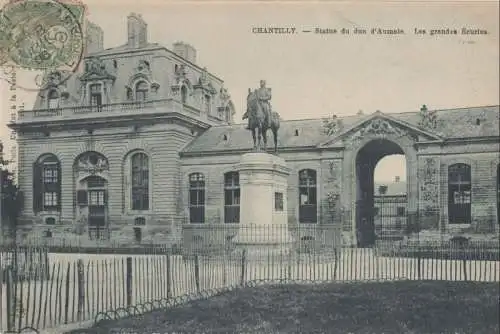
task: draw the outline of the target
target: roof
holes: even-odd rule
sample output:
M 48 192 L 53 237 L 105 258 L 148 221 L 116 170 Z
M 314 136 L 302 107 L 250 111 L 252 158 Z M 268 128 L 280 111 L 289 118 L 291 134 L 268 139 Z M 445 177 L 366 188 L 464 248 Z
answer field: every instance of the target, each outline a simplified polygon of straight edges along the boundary
M 437 130 L 422 129 L 419 125 L 421 117 L 419 112 L 393 113 L 386 115 L 428 132 L 432 132 L 445 139 L 491 137 L 499 137 L 499 118 L 500 106 L 482 106 L 465 108 L 436 110 L 438 125 Z M 196 138 L 182 152 L 209 152 L 235 150 L 235 151 L 251 149 L 253 145 L 252 137 L 246 128 L 246 124 L 221 125 L 212 127 Z M 332 138 L 323 131 L 323 118 L 316 119 L 290 120 L 281 120 L 280 129 L 278 135 L 278 147 L 297 148 L 314 147 Z M 369 117 L 365 115 L 357 115 L 338 117 L 342 121 L 344 129 L 354 126 Z M 268 146 L 273 147 L 273 136 L 269 130 L 268 135 Z M 476 124 L 476 119 L 480 119 L 480 125 Z M 223 140 L 225 135 L 228 140 Z
M 169 48 L 161 44 L 157 43 L 148 43 L 140 47 L 136 48 L 131 48 L 126 42 L 125 44 L 105 49 L 91 53 L 84 57 L 97 57 L 108 56 L 122 53 L 141 52 L 162 49 L 179 58 L 184 62 L 195 68 L 196 68 L 200 71 L 204 71 L 204 68 L 198 64 L 192 62 L 180 56 L 173 51 Z M 223 81 L 220 77 L 213 73 L 209 72 L 207 74 L 212 77 L 219 81 Z

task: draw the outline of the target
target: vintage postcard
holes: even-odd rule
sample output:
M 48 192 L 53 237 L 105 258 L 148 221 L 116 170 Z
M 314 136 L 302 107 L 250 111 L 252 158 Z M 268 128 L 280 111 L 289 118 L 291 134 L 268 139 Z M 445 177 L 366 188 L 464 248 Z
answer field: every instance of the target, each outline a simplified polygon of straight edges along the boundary
M 0 333 L 420 333 L 495 333 L 499 331 L 498 284 L 500 280 L 500 166 L 499 3 L 494 1 L 313 1 L 6 0 L 0 2 L 0 318 Z

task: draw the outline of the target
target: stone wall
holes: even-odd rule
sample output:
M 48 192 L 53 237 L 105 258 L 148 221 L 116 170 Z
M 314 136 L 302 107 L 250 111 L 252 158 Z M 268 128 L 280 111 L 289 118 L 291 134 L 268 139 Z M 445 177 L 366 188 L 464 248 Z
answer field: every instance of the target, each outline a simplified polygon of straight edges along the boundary
M 75 159 L 79 154 L 89 151 L 95 151 L 104 155 L 108 160 L 109 165 L 108 182 L 108 220 L 113 238 L 133 240 L 133 229 L 134 219 L 139 216 L 146 218 L 143 236 L 147 239 L 160 230 L 167 234 L 175 233 L 175 226 L 181 225 L 179 208 L 180 178 L 180 160 L 178 152 L 192 137 L 188 130 L 176 124 L 158 124 L 147 127 L 143 127 L 136 133 L 129 128 L 115 128 L 97 129 L 90 135 L 81 131 L 51 133 L 49 137 L 37 138 L 29 138 L 25 135 L 21 137 L 19 148 L 19 185 L 25 200 L 22 220 L 35 225 L 34 233 L 39 235 L 48 228 L 54 231 L 53 236 L 69 233 L 78 234 L 75 200 L 75 182 L 73 168 Z M 53 153 L 60 159 L 62 173 L 61 212 L 43 212 L 33 215 L 33 164 L 40 155 L 45 153 Z M 152 186 L 149 210 L 140 212 L 127 209 L 125 192 L 127 188 L 124 181 L 124 173 L 130 172 L 124 170 L 125 159 L 128 153 L 135 150 L 145 151 L 151 161 L 150 177 Z M 43 219 L 46 215 L 56 217 L 57 226 L 45 227 Z
M 498 152 L 500 145 L 484 144 L 450 144 L 440 148 L 434 147 L 428 147 L 421 150 L 418 163 L 419 175 L 419 221 L 422 229 L 433 230 L 480 233 L 498 231 L 497 200 L 497 170 L 500 159 Z M 459 224 L 461 225 L 450 224 L 448 213 L 449 190 L 448 181 L 448 167 L 457 163 L 464 163 L 471 166 L 471 213 L 472 221 L 470 225 Z

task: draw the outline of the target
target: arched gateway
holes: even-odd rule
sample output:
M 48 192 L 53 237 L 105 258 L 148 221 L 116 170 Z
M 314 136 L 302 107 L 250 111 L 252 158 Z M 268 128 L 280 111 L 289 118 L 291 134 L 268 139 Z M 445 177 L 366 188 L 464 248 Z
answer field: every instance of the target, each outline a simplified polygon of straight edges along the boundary
M 419 136 L 430 136 L 424 131 L 411 126 L 380 112 L 376 112 L 359 123 L 349 129 L 342 135 L 345 146 L 343 161 L 342 183 L 344 184 L 342 196 L 342 202 L 345 211 L 343 221 L 344 241 L 362 247 L 368 247 L 373 245 L 377 237 L 381 233 L 380 228 L 394 228 L 394 224 L 401 224 L 398 229 L 405 229 L 414 224 L 418 209 L 417 152 L 416 146 Z M 395 154 L 404 155 L 407 169 L 406 196 L 403 203 L 392 203 L 390 199 L 386 199 L 385 205 L 393 206 L 396 211 L 396 205 L 404 207 L 403 222 L 394 221 L 391 213 L 377 212 L 375 204 L 375 195 L 374 173 L 377 163 L 384 157 Z M 388 221 L 379 222 L 380 226 L 376 229 L 376 215 Z

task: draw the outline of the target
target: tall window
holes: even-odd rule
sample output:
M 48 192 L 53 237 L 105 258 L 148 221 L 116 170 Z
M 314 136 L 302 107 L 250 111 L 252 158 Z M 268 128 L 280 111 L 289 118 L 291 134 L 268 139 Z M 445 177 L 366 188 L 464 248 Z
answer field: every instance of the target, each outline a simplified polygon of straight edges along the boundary
M 193 173 L 189 175 L 189 207 L 190 223 L 204 223 L 205 219 L 205 184 L 204 175 L 200 173 Z
M 187 96 L 188 94 L 187 89 L 185 85 L 184 84 L 181 88 L 181 99 L 182 103 L 186 103 L 187 101 Z
M 61 207 L 61 168 L 60 163 L 56 156 L 49 154 L 38 159 L 34 166 L 33 181 L 33 212 L 48 211 L 59 211 Z
M 497 167 L 497 223 L 500 224 L 500 164 L 498 164 Z
M 149 210 L 149 159 L 146 154 L 141 152 L 142 153 L 135 153 L 131 158 L 131 166 L 132 192 L 131 196 L 132 204 L 132 210 Z
M 88 192 L 88 213 L 89 237 L 92 239 L 107 239 L 109 236 L 106 230 L 106 217 L 107 199 L 106 182 L 103 178 L 96 176 L 91 176 L 86 179 Z
M 240 197 L 239 172 L 229 172 L 224 175 L 224 185 L 225 201 L 224 205 L 225 209 L 224 211 L 225 215 L 225 223 L 239 223 L 240 219 Z
M 96 108 L 99 113 L 102 109 L 102 97 L 101 84 L 93 84 L 91 85 L 90 86 L 90 104 L 91 106 Z
M 316 175 L 316 171 L 309 169 L 306 169 L 299 171 L 299 223 L 317 223 L 317 199 L 316 190 L 317 184 Z
M 448 185 L 449 189 L 448 200 L 448 208 L 449 224 L 471 224 L 471 168 L 468 164 L 459 163 L 449 166 L 448 171 Z
M 141 81 L 137 83 L 135 92 L 136 96 L 136 101 L 146 101 L 148 97 L 148 93 L 149 89 L 148 85 L 145 81 Z
M 55 109 L 59 108 L 59 93 L 54 89 L 52 89 L 48 94 L 48 108 L 51 109 Z
M 205 95 L 204 100 L 204 107 L 206 112 L 209 113 L 211 109 L 211 100 L 209 95 Z

